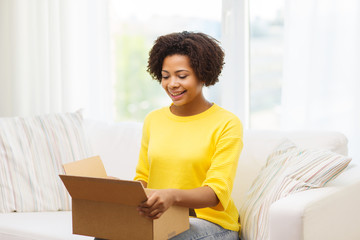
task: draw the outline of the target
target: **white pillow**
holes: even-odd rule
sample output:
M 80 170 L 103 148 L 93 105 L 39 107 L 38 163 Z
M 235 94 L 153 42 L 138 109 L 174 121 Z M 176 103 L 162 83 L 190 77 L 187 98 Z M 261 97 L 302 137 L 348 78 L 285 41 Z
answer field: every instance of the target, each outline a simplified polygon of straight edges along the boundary
M 58 175 L 63 172 L 62 164 L 68 162 L 82 159 L 91 156 L 90 148 L 83 127 L 83 118 L 81 112 L 79 111 L 75 113 L 53 114 L 41 116 L 25 118 L 18 117 L 14 118 L 4 118 L 0 119 L 0 206 L 0 212 L 14 212 L 71 210 L 70 198 Z
M 265 240 L 269 239 L 269 210 L 272 203 L 291 194 L 309 189 L 322 187 L 328 182 L 340 174 L 347 166 L 351 160 L 351 158 L 325 150 L 315 150 L 298 148 L 295 144 L 288 140 L 286 140 L 276 148 L 268 157 L 266 166 L 260 172 L 247 193 L 244 203 L 240 210 L 242 228 L 241 232 L 242 240 Z

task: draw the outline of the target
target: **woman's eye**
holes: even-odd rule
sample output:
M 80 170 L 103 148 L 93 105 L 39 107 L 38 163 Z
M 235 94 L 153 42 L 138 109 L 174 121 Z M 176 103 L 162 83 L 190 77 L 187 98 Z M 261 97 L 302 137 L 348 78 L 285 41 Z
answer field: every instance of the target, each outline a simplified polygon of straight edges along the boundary
M 186 75 L 180 75 L 179 77 L 180 79 L 184 79 L 188 76 Z
M 169 78 L 169 76 L 162 76 L 162 79 L 166 79 L 165 80 Z

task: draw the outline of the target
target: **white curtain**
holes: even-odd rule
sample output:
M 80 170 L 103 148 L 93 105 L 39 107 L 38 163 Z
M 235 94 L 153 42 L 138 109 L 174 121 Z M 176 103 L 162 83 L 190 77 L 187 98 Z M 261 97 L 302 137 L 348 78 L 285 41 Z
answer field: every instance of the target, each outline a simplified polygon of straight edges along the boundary
M 360 0 L 292 0 L 285 3 L 285 36 L 283 98 L 283 118 L 282 124 L 285 129 L 309 129 L 342 131 L 349 138 L 349 154 L 356 161 L 360 162 L 360 37 Z
M 107 120 L 112 118 L 111 89 L 111 83 L 109 73 L 109 40 L 108 17 L 108 1 L 104 0 L 0 0 L 0 117 L 21 116 L 58 112 L 74 111 L 83 107 L 86 117 Z

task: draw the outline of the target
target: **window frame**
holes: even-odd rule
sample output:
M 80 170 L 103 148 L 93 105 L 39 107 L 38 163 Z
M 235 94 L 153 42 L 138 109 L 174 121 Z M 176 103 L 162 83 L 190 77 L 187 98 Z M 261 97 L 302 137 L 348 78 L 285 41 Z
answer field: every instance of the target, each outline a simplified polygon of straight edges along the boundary
M 249 0 L 244 0 L 240 1 L 236 0 L 222 0 L 222 45 L 225 51 L 225 62 L 226 62 L 220 83 L 220 103 L 223 107 L 237 115 L 242 121 L 244 128 L 249 128 L 250 122 L 249 123 L 250 115 L 249 111 L 250 107 L 250 102 L 249 75 L 250 71 L 249 60 L 250 56 L 249 49 L 249 23 Z

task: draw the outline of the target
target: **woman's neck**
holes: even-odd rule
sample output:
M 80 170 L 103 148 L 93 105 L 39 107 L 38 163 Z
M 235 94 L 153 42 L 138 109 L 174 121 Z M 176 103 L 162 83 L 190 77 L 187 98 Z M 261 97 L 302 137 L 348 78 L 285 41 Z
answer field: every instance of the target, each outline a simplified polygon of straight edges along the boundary
M 190 103 L 183 105 L 177 106 L 173 104 L 170 107 L 170 111 L 174 114 L 178 116 L 191 116 L 199 114 L 209 109 L 213 104 L 208 101 L 203 97 L 202 98 L 197 100 L 198 101 L 193 101 Z

